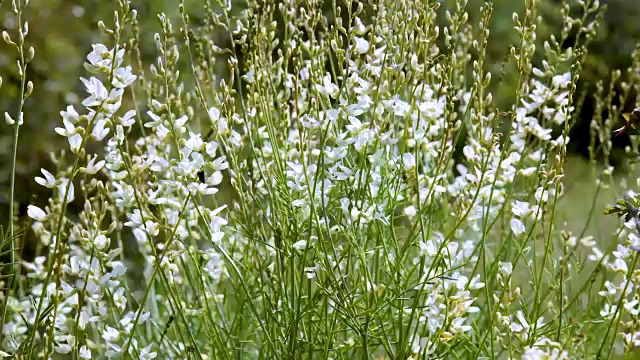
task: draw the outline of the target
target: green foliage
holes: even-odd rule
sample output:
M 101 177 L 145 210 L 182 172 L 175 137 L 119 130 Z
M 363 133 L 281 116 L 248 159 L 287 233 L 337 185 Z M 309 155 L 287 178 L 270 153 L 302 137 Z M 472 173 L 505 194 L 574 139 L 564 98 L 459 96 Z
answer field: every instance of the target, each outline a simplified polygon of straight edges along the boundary
M 6 63 L 0 63 L 7 123 L 1 136 L 13 147 L 0 160 L 7 173 L 8 201 L 30 205 L 10 208 L 8 232 L 0 234 L 0 284 L 7 289 L 0 299 L 0 356 L 50 357 L 217 358 L 572 358 L 610 357 L 614 353 L 632 354 L 640 344 L 639 297 L 630 291 L 639 285 L 638 195 L 629 190 L 626 198 L 604 212 L 625 219 L 599 243 L 593 240 L 587 225 L 602 215 L 595 211 L 601 189 L 630 190 L 636 180 L 631 173 L 614 177 L 612 167 L 597 168 L 594 161 L 613 157 L 612 129 L 624 103 L 633 102 L 640 83 L 640 53 L 634 43 L 625 56 L 628 69 L 601 72 L 603 57 L 589 55 L 588 49 L 610 46 L 596 31 L 613 23 L 596 1 L 446 2 L 394 1 L 249 1 L 245 4 L 196 0 L 183 2 L 88 1 L 80 5 L 41 0 L 14 0 L 5 15 Z M 588 165 L 595 192 L 582 231 L 562 223 L 570 131 L 581 119 L 589 121 Z M 592 94 L 580 90 L 578 78 L 594 81 Z M 34 174 L 40 196 L 30 190 Z M 593 114 L 582 112 L 590 101 Z

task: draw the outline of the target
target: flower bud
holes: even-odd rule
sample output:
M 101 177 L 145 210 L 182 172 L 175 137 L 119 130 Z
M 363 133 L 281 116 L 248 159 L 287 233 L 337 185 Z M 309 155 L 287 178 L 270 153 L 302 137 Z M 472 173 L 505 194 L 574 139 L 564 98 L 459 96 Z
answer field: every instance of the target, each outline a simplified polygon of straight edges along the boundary
M 26 61 L 28 62 L 32 61 L 35 55 L 35 49 L 33 47 L 29 47 L 28 51 L 28 55 Z
M 11 117 L 8 112 L 5 112 L 4 117 L 5 115 L 5 122 L 9 125 L 14 125 L 15 123 L 15 122 Z
M 6 31 L 3 31 L 2 34 L 3 39 L 6 43 L 10 45 L 14 45 L 15 47 L 15 44 L 11 39 L 9 35 Z
M 30 80 L 29 80 L 26 85 L 26 89 L 24 95 L 25 100 L 27 98 L 32 94 L 34 86 L 32 81 Z

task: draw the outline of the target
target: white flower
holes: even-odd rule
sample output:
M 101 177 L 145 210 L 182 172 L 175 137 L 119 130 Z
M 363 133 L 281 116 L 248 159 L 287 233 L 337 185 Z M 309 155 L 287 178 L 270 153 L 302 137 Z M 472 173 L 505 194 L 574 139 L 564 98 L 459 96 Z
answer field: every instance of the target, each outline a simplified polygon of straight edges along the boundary
M 428 240 L 426 243 L 421 241 L 419 245 L 420 246 L 420 250 L 422 255 L 425 255 L 430 257 L 435 255 L 438 251 L 438 247 L 434 242 L 433 240 Z
M 134 116 L 136 115 L 136 111 L 134 110 L 130 110 L 126 112 L 124 116 L 118 118 L 119 121 L 122 126 L 128 127 L 134 124 L 135 122 Z
M 525 360 L 541 360 L 548 359 L 550 358 L 548 354 L 542 350 L 535 347 L 531 347 L 527 346 L 526 348 L 525 346 L 525 352 L 522 359 Z
M 77 153 L 81 146 L 82 142 L 82 136 L 79 134 L 75 134 L 67 138 L 72 152 Z
M 604 309 L 600 311 L 600 315 L 605 318 L 609 317 L 613 315 L 617 312 L 617 305 L 605 304 Z
M 64 128 L 57 127 L 54 129 L 58 134 L 62 136 L 69 137 L 73 135 L 77 132 L 76 128 L 72 123 L 65 119 L 63 119 L 63 122 Z
M 55 352 L 61 354 L 66 354 L 70 353 L 73 348 L 68 344 L 62 343 L 55 345 L 54 348 Z
M 194 133 L 190 132 L 190 137 L 185 144 L 186 148 L 192 151 L 200 151 L 203 149 L 204 143 L 201 138 L 201 135 L 198 133 Z
M 245 73 L 242 77 L 247 83 L 251 84 L 255 83 L 255 71 L 252 67 L 246 74 Z
M 216 122 L 219 120 L 221 112 L 220 111 L 216 106 L 212 107 L 208 110 L 208 115 L 211 121 L 215 123 Z
M 407 153 L 403 154 L 403 156 L 404 170 L 409 170 L 415 167 L 416 165 L 416 161 L 415 157 L 413 153 Z
M 94 155 L 94 156 L 90 158 L 87 164 L 87 166 L 80 169 L 83 172 L 87 174 L 95 174 L 103 168 L 105 164 L 105 160 L 101 160 L 96 163 L 97 155 Z
M 102 334 L 102 338 L 109 343 L 119 339 L 117 338 L 120 337 L 120 332 L 116 329 L 115 329 L 108 325 L 105 325 L 105 328 L 103 333 Z
M 304 268 L 305 274 L 308 279 L 312 279 L 315 278 L 317 270 L 317 266 L 313 266 L 315 267 L 306 267 Z
M 361 115 L 366 111 L 365 107 L 361 104 L 357 103 L 359 104 L 354 104 L 348 105 L 346 111 L 349 116 L 357 116 Z
M 139 245 L 140 244 L 145 244 L 148 242 L 148 238 L 147 235 L 145 231 L 139 228 L 135 228 L 133 231 L 133 234 Z
M 403 212 L 407 217 L 412 218 L 417 214 L 417 210 L 415 206 L 411 205 L 407 207 L 405 207 Z
M 109 93 L 108 98 L 102 104 L 104 112 L 109 114 L 113 114 L 121 107 L 122 97 L 124 93 L 124 89 L 120 88 L 113 88 Z
M 536 189 L 535 196 L 536 200 L 543 203 L 548 201 L 548 191 L 541 187 L 540 187 Z
M 205 182 L 208 184 L 213 186 L 218 185 L 222 182 L 223 178 L 222 172 L 218 171 L 215 171 L 211 176 L 207 178 Z
M 79 356 L 83 359 L 91 359 L 92 355 L 90 348 L 89 350 L 84 344 L 79 350 Z
M 157 353 L 151 350 L 153 345 L 151 344 L 141 350 L 139 355 L 141 360 L 151 360 L 156 358 L 157 357 Z
M 598 261 L 604 258 L 605 257 L 603 252 L 601 250 L 594 246 L 595 247 L 592 247 L 593 254 L 588 255 L 588 260 L 593 261 Z
M 98 250 L 102 250 L 108 247 L 109 245 L 109 239 L 103 234 L 99 234 L 94 240 L 93 242 L 96 247 Z
M 78 132 L 76 128 L 69 120 L 63 119 L 64 128 L 57 127 L 53 130 L 60 135 L 67 137 L 70 145 L 71 150 L 75 153 L 78 151 L 82 142 L 82 136 Z
M 15 123 L 15 122 L 8 112 L 5 112 L 5 120 L 8 125 L 14 125 Z
M 121 356 L 124 351 L 124 349 L 118 345 L 113 343 L 107 343 L 109 350 L 106 351 L 105 354 L 108 357 L 113 357 L 113 358 Z
M 136 80 L 137 76 L 133 74 L 131 66 L 126 66 L 128 67 L 123 67 L 119 68 L 115 71 L 113 80 L 112 81 L 113 86 L 117 88 L 123 88 L 131 84 Z
M 355 37 L 355 50 L 360 54 L 364 54 L 368 52 L 369 50 L 369 42 L 363 38 L 359 37 Z
M 628 268 L 627 263 L 623 260 L 619 258 L 616 258 L 610 266 L 612 270 L 622 273 L 626 273 L 628 272 Z
M 181 128 L 185 125 L 188 120 L 188 117 L 185 115 L 182 116 L 175 120 L 176 126 L 177 128 Z
M 218 149 L 218 143 L 216 143 L 215 141 L 211 141 L 205 144 L 205 151 L 209 156 L 214 157 L 215 157 L 217 149 Z
M 617 289 L 615 285 L 610 281 L 606 280 L 608 281 L 605 281 L 604 285 L 607 289 L 606 291 L 602 291 L 598 292 L 598 295 L 603 296 L 611 295 L 615 295 L 617 291 Z
M 340 110 L 338 109 L 330 109 L 326 111 L 326 119 L 328 120 L 333 124 L 335 124 L 340 114 Z
M 394 113 L 394 115 L 402 117 L 409 113 L 411 106 L 410 104 L 404 101 L 397 98 L 392 98 L 386 102 L 386 104 L 390 110 L 390 111 Z M 428 112 L 428 109 L 427 111 L 424 112 Z
M 123 60 L 125 48 L 118 49 L 115 53 L 115 64 L 113 61 L 114 49 L 109 49 L 105 46 L 101 44 L 93 44 L 93 51 L 87 55 L 87 59 L 88 63 L 84 63 L 89 71 L 106 73 L 110 72 L 112 67 L 115 68 L 119 67 Z
M 108 98 L 109 94 L 106 88 L 103 84 L 97 77 L 92 77 L 88 80 L 82 77 L 81 80 L 86 88 L 86 89 L 90 96 L 84 100 L 82 104 L 87 107 L 97 106 L 99 105 Z
M 339 88 L 335 85 L 332 82 L 331 77 L 329 73 L 328 73 L 323 77 L 323 81 L 322 85 L 318 84 L 314 84 L 317 91 L 321 94 L 327 95 L 335 98 L 338 92 Z
M 511 275 L 513 271 L 513 266 L 511 262 L 500 262 L 499 264 L 500 272 L 505 275 Z
M 518 236 L 525 232 L 526 230 L 524 225 L 521 220 L 517 219 L 518 218 L 515 218 L 511 219 L 510 224 L 511 229 L 514 234 L 514 235 Z
M 62 179 L 61 183 L 58 186 L 59 196 L 59 200 L 67 203 L 72 202 L 73 202 L 75 198 L 74 185 L 72 181 L 70 184 L 68 179 Z M 67 184 L 69 184 L 68 194 L 67 192 Z M 66 201 L 64 198 L 66 193 Z
M 518 333 L 523 332 L 529 329 L 530 326 L 522 311 L 518 311 L 516 315 L 517 323 L 516 321 L 512 321 L 509 327 L 512 332 Z
M 572 73 L 568 72 L 567 73 L 560 75 L 555 75 L 552 79 L 552 83 L 553 87 L 558 88 L 564 88 L 568 86 L 571 82 L 571 74 Z
M 305 249 L 307 245 L 307 244 L 306 240 L 300 240 L 298 241 L 292 245 L 296 250 L 301 251 Z
M 639 312 L 640 309 L 636 308 L 639 302 L 637 299 L 635 299 L 631 301 L 625 301 L 625 304 L 622 306 L 632 315 L 637 316 Z
M 211 238 L 212 243 L 219 243 L 223 238 L 225 234 L 223 232 L 219 231 L 215 232 L 213 232 Z
M 157 135 L 160 140 L 164 140 L 170 132 L 170 130 L 163 125 L 161 124 L 155 128 L 156 132 Z M 146 123 L 145 126 L 147 125 Z
M 124 131 L 124 129 L 122 125 L 116 125 L 116 133 L 114 137 L 112 138 L 114 139 L 120 144 L 122 144 L 124 141 L 125 136 Z
M 212 250 L 208 250 L 203 254 L 204 258 L 208 260 L 203 270 L 210 276 L 215 280 L 219 280 L 221 276 L 224 271 L 224 263 L 222 259 L 221 255 Z
M 314 129 L 318 128 L 322 125 L 321 124 L 316 118 L 305 115 L 303 115 L 300 120 L 302 126 L 308 129 Z
M 29 217 L 37 221 L 41 222 L 45 220 L 47 215 L 43 210 L 38 207 L 34 205 L 29 205 L 27 208 L 27 213 Z
M 517 216 L 520 217 L 525 217 L 528 215 L 532 212 L 529 203 L 516 200 L 512 205 L 512 213 Z
M 105 128 L 106 122 L 106 120 L 102 119 L 98 120 L 97 120 L 94 126 L 92 131 L 92 135 L 95 139 L 97 141 L 102 141 L 106 135 L 110 132 L 110 128 Z
M 526 168 L 518 170 L 518 173 L 526 177 L 531 175 L 535 173 L 537 170 L 537 168 L 535 167 L 530 167 Z
M 161 125 L 162 119 L 162 117 L 154 112 L 150 110 L 148 112 L 147 110 L 147 115 L 153 120 L 144 124 L 145 127 L 153 128 L 158 126 Z
M 215 170 L 213 171 L 218 171 L 223 170 L 229 167 L 229 163 L 227 161 L 227 157 L 225 156 L 221 156 L 215 160 L 211 163 L 211 167 Z
M 631 232 L 628 236 L 629 244 L 630 249 L 637 252 L 640 252 L 640 237 L 636 236 L 635 234 Z
M 48 188 L 54 188 L 57 184 L 55 177 L 49 172 L 43 168 L 42 167 L 41 171 L 44 176 L 44 178 L 40 177 L 35 177 L 35 181 L 39 184 Z
M 551 135 L 552 129 L 550 129 L 544 128 L 537 123 L 532 123 L 534 124 L 530 124 L 531 129 L 530 130 L 533 135 L 542 140 L 546 141 L 551 139 Z
M 453 319 L 451 326 L 451 330 L 453 330 L 455 334 L 456 333 L 461 332 L 466 332 L 472 329 L 472 327 L 468 325 L 464 325 L 465 318 L 460 317 Z
M 72 123 L 76 123 L 80 120 L 80 116 L 72 105 L 68 105 L 66 111 L 60 111 L 60 115 L 64 118 L 63 119 L 68 121 Z
M 98 67 L 109 67 L 111 63 L 111 53 L 105 45 L 101 44 L 92 44 L 93 51 L 87 55 L 87 59 L 91 65 Z

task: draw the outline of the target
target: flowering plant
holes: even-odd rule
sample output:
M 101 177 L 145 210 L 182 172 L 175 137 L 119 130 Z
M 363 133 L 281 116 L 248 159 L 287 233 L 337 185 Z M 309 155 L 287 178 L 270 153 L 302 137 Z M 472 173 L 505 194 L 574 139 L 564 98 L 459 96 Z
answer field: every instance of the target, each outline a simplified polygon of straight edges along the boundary
M 70 150 L 55 155 L 57 170 L 43 169 L 35 181 L 53 192 L 46 206 L 30 205 L 27 211 L 42 248 L 34 260 L 15 258 L 3 300 L 0 356 L 52 357 L 215 358 L 338 358 L 365 357 L 398 358 L 501 357 L 535 359 L 585 358 L 632 350 L 640 344 L 636 266 L 638 255 L 637 215 L 630 216 L 617 236 L 629 240 L 604 253 L 589 236 L 575 236 L 558 225 L 558 204 L 566 192 L 563 180 L 571 125 L 576 112 L 576 87 L 581 63 L 602 12 L 597 1 L 575 1 L 580 18 L 572 18 L 569 4 L 563 7 L 564 28 L 558 38 L 536 39 L 536 1 L 526 0 L 524 16 L 513 14 L 513 24 L 521 42 L 509 49 L 509 63 L 518 70 L 515 99 L 508 113 L 495 108 L 491 89 L 496 82 L 485 63 L 492 3 L 482 5 L 478 25 L 471 25 L 464 0 L 445 10 L 437 2 L 391 1 L 333 5 L 327 18 L 318 2 L 249 2 L 249 7 L 233 17 L 231 3 L 205 1 L 205 23 L 193 26 L 184 3 L 180 4 L 179 30 L 166 15 L 159 16 L 162 30 L 154 36 L 158 58 L 152 65 L 142 64 L 136 10 L 121 0 L 111 28 L 99 22 L 106 43 L 94 45 L 84 66 L 91 76 L 81 80 L 89 96 L 61 112 L 62 125 L 54 131 L 68 140 Z M 593 122 L 593 134 L 600 134 L 607 155 L 611 122 Z M 5 116 L 17 133 L 24 116 Z M 573 47 L 563 46 L 571 31 L 579 33 Z M 214 40 L 221 31 L 230 36 L 226 47 Z M 22 53 L 26 32 L 21 29 L 16 49 Z M 542 59 L 540 67 L 531 65 L 537 50 Z M 68 208 L 72 202 L 84 204 L 76 213 Z

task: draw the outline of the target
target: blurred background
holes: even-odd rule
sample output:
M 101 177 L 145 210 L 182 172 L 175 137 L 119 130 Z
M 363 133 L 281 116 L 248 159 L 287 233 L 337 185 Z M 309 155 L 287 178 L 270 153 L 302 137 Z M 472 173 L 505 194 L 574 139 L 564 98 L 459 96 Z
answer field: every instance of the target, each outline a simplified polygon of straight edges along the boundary
M 31 0 L 25 15 L 31 26 L 27 44 L 35 48 L 37 54 L 28 69 L 27 78 L 33 81 L 35 86 L 33 94 L 26 103 L 24 125 L 21 129 L 18 153 L 16 196 L 23 217 L 29 203 L 44 205 L 49 194 L 47 189 L 37 185 L 33 180 L 41 168 L 52 168 L 49 153 L 67 147 L 66 139 L 57 135 L 53 129 L 61 123 L 60 111 L 70 104 L 76 104 L 85 96 L 79 76 L 88 76 L 82 64 L 93 43 L 100 43 L 102 39 L 96 24 L 99 19 L 109 24 L 112 18 L 115 1 L 93 0 Z M 597 80 L 602 80 L 607 89 L 612 69 L 625 69 L 631 65 L 631 54 L 640 40 L 640 1 L 624 0 L 602 0 L 608 9 L 597 38 L 592 44 L 580 78 L 578 93 L 593 94 Z M 593 116 L 593 100 L 587 96 L 577 122 L 571 134 L 571 161 L 567 168 L 567 195 L 561 204 L 567 216 L 558 220 L 566 221 L 579 232 L 593 204 L 600 213 L 607 203 L 613 203 L 619 195 L 612 190 L 602 191 L 599 195 L 606 195 L 594 202 L 591 194 L 595 194 L 595 175 L 586 161 L 589 124 Z M 499 73 L 510 46 L 519 40 L 513 28 L 512 13 L 522 11 L 521 1 L 495 0 L 489 44 L 487 67 L 496 77 Z M 156 54 L 152 39 L 159 26 L 156 14 L 163 12 L 178 22 L 178 0 L 132 0 L 132 6 L 137 9 L 141 32 L 142 49 L 146 64 L 154 62 Z M 0 75 L 4 80 L 0 92 L 0 111 L 15 115 L 18 106 L 19 80 L 16 67 L 17 53 L 0 40 Z M 11 165 L 12 128 L 3 122 L 0 126 L 0 224 L 6 225 L 9 205 L 8 194 Z M 543 21 L 538 38 L 543 40 L 551 33 L 559 33 L 561 0 L 540 0 L 540 15 Z M 509 109 L 514 91 L 516 77 L 507 71 L 499 88 L 494 89 L 494 101 L 499 109 Z M 11 0 L 5 0 L 0 8 L 0 26 L 14 35 L 17 22 L 11 10 Z M 186 8 L 195 23 L 202 15 L 202 5 L 200 0 L 186 1 Z M 470 23 L 478 22 L 480 0 L 469 0 Z M 624 164 L 624 151 L 618 150 L 611 161 L 613 166 Z M 614 147 L 621 149 L 629 143 L 625 135 L 615 139 Z M 613 227 L 618 222 L 613 217 L 604 219 Z M 621 104 L 626 111 L 631 110 L 635 104 Z M 607 231 L 596 226 L 593 231 Z M 636 99 L 633 93 L 629 99 Z

